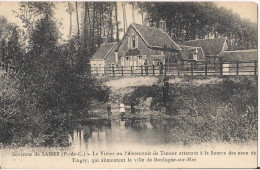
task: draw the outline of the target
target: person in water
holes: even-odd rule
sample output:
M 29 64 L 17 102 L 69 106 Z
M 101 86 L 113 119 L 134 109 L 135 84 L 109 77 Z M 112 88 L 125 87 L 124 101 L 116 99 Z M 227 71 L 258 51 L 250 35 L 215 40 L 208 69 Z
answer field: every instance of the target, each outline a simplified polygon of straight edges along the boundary
M 135 114 L 134 102 L 132 100 L 131 105 L 131 113 L 134 114 Z
M 111 109 L 111 105 L 112 104 L 108 103 L 107 108 L 107 113 L 109 118 L 110 118 L 112 114 Z
M 125 107 L 123 103 L 121 103 L 120 106 L 120 114 L 123 115 L 125 114 Z

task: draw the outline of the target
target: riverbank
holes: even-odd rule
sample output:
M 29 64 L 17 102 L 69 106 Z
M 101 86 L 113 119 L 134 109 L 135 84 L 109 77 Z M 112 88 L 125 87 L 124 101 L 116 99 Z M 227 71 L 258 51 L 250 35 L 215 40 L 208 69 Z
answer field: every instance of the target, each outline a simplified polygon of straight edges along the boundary
M 257 114 L 258 106 L 257 102 L 258 98 L 257 93 L 257 79 L 244 77 L 223 78 L 199 79 L 194 80 L 187 78 L 179 79 L 169 78 L 170 87 L 169 90 L 169 97 L 166 104 L 163 102 L 162 91 L 163 82 L 162 79 L 151 77 L 138 77 L 125 79 L 111 80 L 104 83 L 111 89 L 110 97 L 112 101 L 112 119 L 121 119 L 118 106 L 121 102 L 128 106 L 132 101 L 135 105 L 136 113 L 131 115 L 129 107 L 126 111 L 124 118 L 129 119 L 152 119 L 155 125 L 157 120 L 171 120 L 173 125 L 172 135 L 174 140 L 180 140 L 184 143 L 202 142 L 206 142 L 214 140 L 222 142 L 243 142 L 257 139 Z M 104 114 L 99 118 L 107 118 L 106 111 L 104 105 Z

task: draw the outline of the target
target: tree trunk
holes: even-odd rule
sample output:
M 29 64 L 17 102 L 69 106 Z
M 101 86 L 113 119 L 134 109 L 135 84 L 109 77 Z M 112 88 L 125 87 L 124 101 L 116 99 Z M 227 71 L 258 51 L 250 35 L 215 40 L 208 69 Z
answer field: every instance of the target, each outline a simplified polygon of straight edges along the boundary
M 113 23 L 112 16 L 113 18 L 112 14 L 113 10 L 113 5 L 111 1 L 110 8 L 110 20 L 109 24 L 110 34 L 110 42 L 113 42 L 113 33 L 114 35 L 113 28 Z
M 70 21 L 69 34 L 69 39 L 71 39 L 72 31 L 72 10 L 70 2 L 68 2 L 69 13 L 70 17 Z
M 75 2 L 76 6 L 76 14 L 77 20 L 77 24 L 78 34 L 77 32 L 78 35 L 78 39 L 80 35 L 79 19 L 78 14 L 78 6 L 77 2 Z
M 116 26 L 116 41 L 119 42 L 119 29 L 118 20 L 117 7 L 117 2 L 115 2 L 115 12 Z
M 81 48 L 80 37 L 80 32 L 79 23 L 78 10 L 78 6 L 77 2 L 75 2 L 76 8 L 77 23 L 77 27 L 78 31 L 77 35 L 78 47 L 78 58 L 79 64 L 78 62 L 79 68 L 80 73 L 82 73 L 83 69 L 82 71 L 82 59 L 80 53 Z
M 123 23 L 124 27 L 123 25 L 124 30 L 124 34 L 126 32 L 125 27 L 125 21 L 124 8 L 124 4 L 123 3 L 125 2 L 121 2 L 122 7 L 123 11 Z
M 90 73 L 90 61 L 89 50 L 87 42 L 87 37 L 88 33 L 87 26 L 88 9 L 89 11 L 88 3 L 90 2 L 84 2 L 84 17 L 83 34 L 83 53 L 82 57 L 83 69 L 83 71 L 85 67 L 86 69 L 86 71 L 89 75 Z
M 132 6 L 132 11 L 133 23 L 135 23 L 135 16 L 134 15 L 135 5 L 133 1 Z

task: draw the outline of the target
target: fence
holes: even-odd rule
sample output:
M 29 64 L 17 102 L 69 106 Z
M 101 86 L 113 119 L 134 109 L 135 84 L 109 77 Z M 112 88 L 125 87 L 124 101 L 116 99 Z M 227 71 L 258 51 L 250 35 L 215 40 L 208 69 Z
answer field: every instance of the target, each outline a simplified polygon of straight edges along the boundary
M 179 64 L 170 64 L 159 66 L 152 65 L 144 66 L 117 66 L 107 67 L 91 68 L 91 74 L 95 76 L 110 76 L 114 77 L 119 76 L 157 76 L 161 75 L 168 76 L 180 76 L 178 77 L 192 76 L 240 76 L 238 75 L 257 76 L 258 74 L 258 61 L 257 60 L 253 61 L 240 61 L 218 62 L 213 63 L 201 62 L 193 62 L 186 64 L 181 65 Z M 2 71 L 13 71 L 18 72 L 19 68 L 11 65 L 7 63 L 0 63 L 0 67 Z
M 4 63 L 0 62 L 0 71 L 5 71 L 6 72 L 13 71 L 17 73 L 19 69 L 17 66 L 14 66 L 8 63 Z
M 169 76 L 177 76 L 181 77 L 190 76 L 218 76 L 247 75 L 258 76 L 258 60 L 255 61 L 240 61 L 218 62 L 213 63 L 201 62 L 193 62 L 186 64 L 181 65 L 179 64 L 170 64 L 159 66 L 152 65 L 144 66 L 118 66 L 106 67 L 92 68 L 91 71 L 92 75 L 99 76 L 114 76 L 112 77 L 121 76 L 156 76 L 160 75 Z

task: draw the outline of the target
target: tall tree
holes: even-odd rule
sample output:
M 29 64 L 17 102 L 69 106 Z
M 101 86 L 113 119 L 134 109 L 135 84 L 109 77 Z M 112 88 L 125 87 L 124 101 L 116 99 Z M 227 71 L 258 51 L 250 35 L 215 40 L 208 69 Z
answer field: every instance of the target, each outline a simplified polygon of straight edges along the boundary
M 119 29 L 118 16 L 117 6 L 118 4 L 119 3 L 115 2 L 115 13 L 116 27 L 116 41 L 119 42 Z
M 70 3 L 72 2 L 68 2 L 68 9 L 65 11 L 68 12 L 70 16 L 70 20 L 69 33 L 69 38 L 71 38 L 72 34 L 72 16 L 74 9 L 72 4 Z

